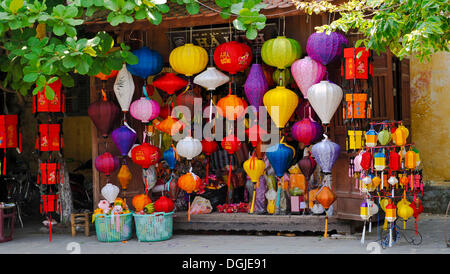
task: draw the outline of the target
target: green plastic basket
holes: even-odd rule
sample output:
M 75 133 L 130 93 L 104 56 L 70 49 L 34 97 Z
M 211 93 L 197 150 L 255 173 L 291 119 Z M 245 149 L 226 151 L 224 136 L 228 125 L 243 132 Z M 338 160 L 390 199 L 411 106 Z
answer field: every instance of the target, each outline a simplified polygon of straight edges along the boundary
M 117 215 L 112 216 L 103 214 L 96 215 L 95 220 L 95 225 L 96 233 L 98 241 L 105 242 L 115 242 L 129 240 L 132 236 L 132 212 L 125 214 L 120 214 L 117 221 Z
M 138 214 L 133 214 L 136 226 L 136 236 L 140 242 L 146 242 L 161 241 L 169 239 L 172 237 L 173 229 L 173 211 L 168 213 L 163 212 L 159 212 L 151 214 L 146 214 L 142 215 Z

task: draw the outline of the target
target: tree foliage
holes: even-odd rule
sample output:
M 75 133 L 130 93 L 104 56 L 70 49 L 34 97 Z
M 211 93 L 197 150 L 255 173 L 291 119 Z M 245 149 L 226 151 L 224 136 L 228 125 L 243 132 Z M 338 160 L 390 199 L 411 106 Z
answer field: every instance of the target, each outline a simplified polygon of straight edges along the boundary
M 339 30 L 344 32 L 355 31 L 361 34 L 362 38 L 355 43 L 356 48 L 362 45 L 379 53 L 387 49 L 400 58 L 415 56 L 422 61 L 429 58 L 432 53 L 449 50 L 449 33 L 450 8 L 448 0 L 352 0 L 336 5 L 326 1 L 314 2 L 304 2 L 293 0 L 297 8 L 303 10 L 309 14 L 327 12 L 340 14 L 339 18 L 326 25 L 315 27 L 318 32 Z

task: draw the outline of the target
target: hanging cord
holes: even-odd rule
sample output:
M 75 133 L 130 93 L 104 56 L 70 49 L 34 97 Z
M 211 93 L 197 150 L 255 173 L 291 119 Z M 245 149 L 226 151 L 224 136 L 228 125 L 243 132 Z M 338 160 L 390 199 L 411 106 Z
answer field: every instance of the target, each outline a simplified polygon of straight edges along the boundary
M 406 229 L 402 230 L 395 222 L 392 225 L 392 232 L 395 233 L 395 237 L 393 238 L 392 245 L 396 243 L 400 238 L 400 236 L 403 236 L 404 238 L 409 244 L 414 245 L 419 245 L 421 244 L 423 239 L 421 233 L 417 231 L 418 240 L 418 242 L 416 237 L 407 237 L 406 233 L 402 232 L 405 231 L 415 231 L 411 229 Z M 388 245 L 389 247 L 389 234 L 388 232 L 386 236 L 381 230 L 381 237 L 380 242 L 384 250 Z

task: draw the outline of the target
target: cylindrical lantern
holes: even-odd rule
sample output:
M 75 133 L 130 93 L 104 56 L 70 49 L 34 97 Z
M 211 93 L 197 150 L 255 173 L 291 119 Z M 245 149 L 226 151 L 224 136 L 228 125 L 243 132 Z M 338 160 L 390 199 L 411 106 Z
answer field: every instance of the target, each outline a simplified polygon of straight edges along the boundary
M 127 68 L 130 73 L 134 75 L 138 76 L 146 80 L 149 76 L 158 74 L 162 70 L 163 64 L 163 59 L 161 55 L 157 52 L 152 50 L 145 46 L 137 50 L 131 51 L 138 59 L 138 63 L 133 65 L 127 64 Z
M 400 170 L 401 164 L 400 155 L 394 150 L 392 150 L 389 154 L 389 167 L 390 171 L 396 171 Z
M 270 116 L 278 128 L 283 128 L 291 117 L 293 113 L 297 107 L 299 99 L 296 93 L 286 88 L 281 86 L 277 86 L 277 87 L 266 92 L 263 98 L 263 102 Z
M 369 208 L 367 203 L 368 202 L 364 201 L 360 204 L 360 215 L 361 219 L 366 221 L 367 220 L 370 218 Z
M 208 62 L 208 55 L 205 49 L 196 45 L 189 43 L 182 46 L 175 48 L 170 54 L 169 58 L 169 62 L 172 68 L 177 72 L 184 75 L 189 76 L 199 73 L 204 70 Z
M 200 140 L 193 138 L 190 136 L 186 136 L 186 137 L 177 142 L 176 149 L 177 153 L 182 157 L 187 158 L 185 159 L 191 160 L 202 152 L 202 144 Z
M 372 128 L 366 132 L 365 137 L 365 143 L 367 147 L 373 147 L 377 146 L 377 135 L 376 131 Z
M 130 113 L 135 119 L 139 120 L 143 123 L 147 123 L 155 118 L 159 115 L 160 108 L 158 103 L 156 101 L 142 97 L 138 100 L 134 101 L 131 105 L 130 109 Z
M 262 68 L 262 65 L 258 64 L 252 64 L 250 71 L 244 85 L 244 90 L 249 103 L 257 108 L 262 105 L 263 101 L 263 95 L 267 92 L 268 88 L 268 83 L 265 77 L 264 72 Z
M 384 153 L 380 151 L 374 155 L 374 168 L 378 171 L 383 171 L 385 169 L 386 165 L 386 157 Z
M 409 130 L 405 127 L 402 125 L 400 125 L 394 132 L 392 135 L 393 142 L 398 146 L 403 146 L 406 144 L 406 140 L 409 134 Z
M 312 107 L 315 111 L 321 120 L 323 124 L 329 124 L 331 119 L 336 111 L 342 100 L 343 96 L 343 92 L 341 88 L 337 85 L 325 80 L 311 86 L 308 91 L 308 99 Z
M 405 167 L 409 169 L 415 169 L 417 164 L 416 157 L 416 153 L 411 149 L 406 153 L 405 158 Z
M 248 45 L 234 41 L 229 41 L 231 42 L 224 43 L 217 46 L 214 52 L 214 62 L 218 68 L 231 74 L 235 74 L 244 70 L 251 64 L 252 58 L 252 53 L 251 49 Z
M 326 74 L 326 70 L 325 66 L 309 57 L 308 55 L 304 58 L 296 61 L 292 64 L 291 69 L 292 75 L 297 85 L 305 98 L 309 98 L 307 96 L 308 91 L 311 86 L 320 82 Z
M 296 59 L 300 58 L 302 52 L 301 48 L 299 44 L 296 40 L 282 36 L 278 36 L 278 37 L 265 41 L 261 49 L 261 57 L 265 63 L 271 66 L 277 67 L 279 69 L 284 69 L 290 66 Z
M 386 205 L 385 210 L 385 217 L 388 222 L 393 222 L 395 221 L 397 217 L 396 211 L 396 207 L 393 203 L 389 203 L 391 204 Z

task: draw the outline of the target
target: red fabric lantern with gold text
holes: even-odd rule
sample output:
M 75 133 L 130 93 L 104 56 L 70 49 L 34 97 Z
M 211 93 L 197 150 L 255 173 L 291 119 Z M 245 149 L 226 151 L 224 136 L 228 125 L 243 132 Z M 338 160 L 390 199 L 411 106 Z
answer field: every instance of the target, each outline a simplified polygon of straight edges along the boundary
M 214 62 L 218 68 L 231 74 L 235 74 L 244 70 L 251 64 L 252 58 L 252 53 L 251 49 L 248 45 L 234 41 L 229 41 L 231 42 L 224 43 L 217 46 L 214 52 Z

